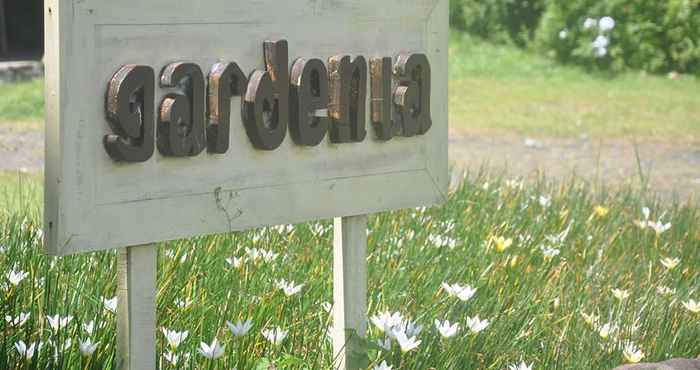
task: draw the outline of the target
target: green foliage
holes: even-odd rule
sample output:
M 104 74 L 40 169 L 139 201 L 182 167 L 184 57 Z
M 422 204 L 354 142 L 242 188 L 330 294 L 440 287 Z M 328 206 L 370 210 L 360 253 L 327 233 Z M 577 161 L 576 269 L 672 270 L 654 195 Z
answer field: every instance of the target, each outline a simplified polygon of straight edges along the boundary
M 700 71 L 700 0 L 550 0 L 537 35 L 537 41 L 540 48 L 555 55 L 559 60 L 583 65 L 593 68 L 619 71 L 629 68 L 638 69 L 656 73 L 673 71 L 685 73 Z M 583 27 L 587 18 L 598 21 L 606 15 L 615 20 L 615 26 L 612 30 L 604 31 L 597 25 L 589 28 Z M 600 34 L 610 40 L 604 56 L 597 55 L 592 43 Z
M 534 37 L 536 28 L 543 11 L 546 0 L 493 0 L 489 1 L 475 0 L 450 0 L 450 7 L 451 13 L 450 20 L 453 27 L 498 42 L 512 42 L 520 46 L 524 46 Z
M 368 315 L 397 310 L 423 326 L 417 349 L 402 354 L 395 341 L 390 351 L 374 345 L 386 335 L 370 323 L 367 342 L 355 340 L 356 348 L 368 348 L 370 367 L 385 361 L 396 369 L 503 369 L 522 360 L 539 369 L 610 369 L 623 362 L 623 344 L 630 340 L 643 350 L 648 361 L 698 356 L 697 339 L 700 335 L 700 317 L 681 304 L 698 297 L 700 282 L 700 210 L 695 206 L 660 204 L 648 195 L 623 190 L 618 193 L 590 192 L 582 183 L 554 184 L 527 184 L 479 175 L 469 177 L 444 206 L 384 213 L 370 217 L 368 240 Z M 159 247 L 157 308 L 158 326 L 190 333 L 178 347 L 170 349 L 161 332 L 157 334 L 158 361 L 160 370 L 179 369 L 331 369 L 334 358 L 326 332 L 332 317 L 320 304 L 332 301 L 332 223 L 327 221 L 162 243 Z M 4 202 L 0 218 L 0 369 L 114 369 L 116 314 L 105 309 L 101 298 L 116 295 L 116 252 L 105 252 L 56 259 L 42 255 L 40 242 L 38 202 L 12 209 Z M 466 303 L 445 293 L 442 282 L 468 284 L 478 290 Z M 211 362 L 197 353 L 200 342 L 211 342 L 215 336 L 226 348 L 222 357 Z M 650 219 L 672 223 L 670 230 L 660 234 L 639 226 L 642 206 L 650 206 Z M 251 319 L 254 328 L 244 337 L 233 337 L 224 322 Z M 460 323 L 460 331 L 450 339 L 441 338 L 434 325 L 434 319 Z M 271 345 L 261 334 L 262 329 L 280 326 L 290 334 L 280 345 Z M 30 361 L 22 358 L 13 345 L 18 341 L 45 344 Z M 274 286 L 278 278 L 305 284 L 300 294 L 287 297 Z M 57 332 L 48 327 L 46 315 L 75 316 L 66 327 Z M 475 316 L 489 320 L 488 328 L 477 334 L 469 333 L 465 319 Z M 100 345 L 91 357 L 82 357 L 76 343 L 89 337 Z M 245 248 L 260 248 L 280 254 L 274 260 L 253 259 Z M 5 275 L 11 270 L 29 273 L 18 285 L 8 284 Z M 20 328 L 7 324 L 5 316 L 17 317 L 22 312 L 31 314 Z M 511 246 L 499 252 L 492 241 L 496 236 L 514 240 Z M 670 270 L 658 262 L 665 257 L 679 258 L 680 266 Z M 608 322 L 619 329 L 603 339 L 597 329 Z M 173 367 L 162 355 L 168 349 L 176 353 L 182 361 Z M 610 293 L 613 288 L 628 290 L 630 296 L 620 301 Z M 225 262 L 231 256 L 246 258 L 238 267 Z M 69 337 L 73 344 L 54 353 L 55 343 L 63 343 Z M 92 320 L 95 324 L 91 335 L 81 326 Z M 560 254 L 545 254 L 544 247 L 556 249 Z M 587 322 L 582 313 L 599 318 Z M 362 367 L 368 362 L 357 356 Z
M 451 0 L 451 23 L 454 28 L 497 42 L 511 42 L 522 47 L 531 45 L 533 40 L 539 49 L 554 56 L 560 61 L 583 65 L 591 69 L 604 69 L 619 71 L 629 68 L 657 73 L 674 71 L 682 73 L 700 73 L 700 0 L 497 0 L 491 1 L 469 0 Z M 597 21 L 606 16 L 615 20 L 615 29 L 603 31 L 596 25 L 585 29 L 584 23 L 588 18 Z M 603 54 L 591 45 L 600 34 L 610 42 Z

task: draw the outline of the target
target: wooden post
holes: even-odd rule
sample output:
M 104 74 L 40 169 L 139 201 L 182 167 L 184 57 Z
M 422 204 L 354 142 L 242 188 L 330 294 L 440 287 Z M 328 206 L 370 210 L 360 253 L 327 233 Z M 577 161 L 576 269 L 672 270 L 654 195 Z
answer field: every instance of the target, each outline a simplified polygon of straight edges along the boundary
M 117 370 L 152 370 L 156 368 L 156 349 L 155 345 L 156 325 L 156 308 L 155 304 L 156 292 L 156 267 L 157 250 L 153 244 L 141 246 L 129 247 L 119 251 L 118 264 L 117 353 Z
M 333 352 L 337 359 L 335 368 L 342 370 L 356 370 L 362 367 L 361 359 L 366 356 L 366 350 L 357 339 L 365 337 L 367 324 L 367 265 L 366 261 L 367 253 L 367 215 L 338 218 L 334 219 L 334 248 L 333 271 L 334 276 L 333 333 Z

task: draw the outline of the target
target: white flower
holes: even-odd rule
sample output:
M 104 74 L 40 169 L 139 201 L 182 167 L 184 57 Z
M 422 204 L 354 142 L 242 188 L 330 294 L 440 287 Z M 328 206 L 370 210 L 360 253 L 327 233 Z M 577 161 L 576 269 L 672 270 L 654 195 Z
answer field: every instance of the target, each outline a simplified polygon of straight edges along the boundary
M 489 325 L 489 321 L 487 320 L 480 320 L 479 316 L 478 315 L 472 318 L 470 317 L 467 318 L 467 325 L 472 333 L 476 334 L 484 330 Z
M 92 355 L 95 351 L 97 348 L 99 344 L 99 342 L 97 342 L 93 343 L 90 338 L 89 338 L 84 341 L 80 341 L 79 344 L 79 349 L 81 353 L 84 357 L 88 357 Z
M 28 312 L 26 313 L 20 313 L 17 317 L 13 317 L 9 315 L 6 315 L 5 318 L 6 321 L 10 326 L 19 327 L 23 326 L 27 321 L 32 313 Z
M 394 333 L 395 338 L 399 344 L 401 351 L 405 353 L 417 348 L 422 342 L 415 337 L 416 336 L 408 337 L 404 331 L 398 331 Z
M 594 48 L 599 49 L 604 49 L 608 47 L 609 45 L 609 38 L 603 35 L 598 35 L 592 44 Z
M 667 231 L 671 228 L 672 224 L 668 223 L 665 224 L 660 220 L 656 222 L 649 221 L 647 222 L 648 226 L 654 230 L 657 235 L 660 235 Z
M 249 332 L 253 325 L 251 320 L 247 320 L 244 322 L 239 321 L 234 324 L 226 320 L 226 324 L 231 332 L 235 337 L 243 337 Z
M 236 268 L 236 269 L 241 267 L 244 261 L 244 257 L 230 257 L 225 260 L 231 267 Z
M 47 321 L 48 321 L 50 326 L 54 331 L 58 331 L 63 329 L 64 328 L 71 322 L 73 318 L 72 316 L 61 317 L 58 315 L 56 315 L 52 317 L 50 316 L 46 316 Z
M 584 312 L 580 312 L 581 316 L 584 318 L 584 322 L 585 322 L 589 325 L 594 327 L 598 325 L 599 320 L 599 316 L 592 313 L 592 314 L 589 315 Z
M 551 196 L 541 195 L 540 195 L 538 199 L 538 201 L 541 207 L 544 208 L 548 208 L 551 204 L 551 200 L 552 200 Z M 566 32 L 566 30 L 565 30 L 561 32 Z M 561 38 L 561 34 L 560 32 L 560 36 Z M 566 37 L 565 35 L 564 39 Z
M 256 248 L 247 248 L 246 246 L 245 251 L 249 258 L 254 262 L 256 262 L 262 258 L 262 256 L 260 250 Z
M 609 323 L 606 323 L 598 329 L 599 336 L 603 339 L 607 339 L 610 335 L 617 331 L 617 326 L 613 324 Z
M 533 368 L 534 363 L 529 365 L 527 364 L 523 361 L 522 360 L 519 364 L 515 364 L 509 365 L 508 369 L 511 370 L 532 370 Z
M 200 348 L 197 349 L 198 353 L 204 357 L 208 359 L 213 360 L 217 359 L 223 355 L 225 351 L 225 345 L 223 346 L 220 345 L 217 338 L 214 338 L 210 346 L 209 344 L 202 342 L 200 344 Z
M 163 358 L 167 361 L 172 365 L 174 366 L 178 364 L 179 360 L 179 356 L 175 353 L 174 353 L 169 350 L 163 354 Z
M 391 351 L 392 347 L 392 342 L 391 337 L 387 336 L 383 339 L 385 340 L 381 340 L 381 339 L 377 341 L 378 346 L 385 350 L 386 351 Z
M 561 232 L 558 234 L 554 234 L 545 236 L 545 238 L 550 244 L 555 245 L 561 244 L 565 241 L 569 234 L 571 229 L 571 224 L 569 224 L 569 226 Z
M 272 251 L 263 250 L 260 252 L 263 260 L 268 263 L 272 262 L 277 258 L 279 254 L 275 253 Z
M 110 299 L 103 297 L 102 299 L 104 306 L 105 310 L 110 311 L 108 312 L 116 313 L 117 308 L 118 298 L 114 297 Z
M 304 284 L 295 285 L 294 281 L 289 281 L 289 282 L 283 279 L 281 280 L 276 281 L 276 287 L 284 292 L 285 295 L 289 297 L 298 294 L 301 290 L 303 288 Z
M 183 309 L 187 308 L 192 304 L 192 300 L 189 298 L 184 299 L 184 300 L 180 298 L 176 298 L 176 299 L 174 303 L 178 308 Z
M 669 270 L 672 270 L 680 264 L 680 259 L 678 258 L 662 258 L 660 262 L 663 266 Z
M 596 27 L 597 23 L 598 23 L 596 19 L 591 18 L 587 18 L 584 22 L 583 27 L 587 30 Z
M 266 329 L 262 331 L 262 335 L 270 342 L 275 345 L 279 345 L 285 340 L 288 335 L 288 331 L 285 331 L 279 327 L 271 329 Z
M 29 275 L 27 272 L 21 271 L 16 271 L 13 269 L 7 274 L 7 278 L 12 285 L 16 286 Z
M 647 207 L 643 207 L 642 209 L 642 213 L 644 217 L 643 220 L 637 220 L 633 223 L 642 229 L 644 229 L 648 226 L 651 210 Z
M 83 323 L 82 327 L 85 332 L 89 335 L 91 335 L 93 334 L 94 326 L 94 321 L 91 321 L 87 323 Z
M 449 237 L 444 237 L 440 235 L 435 235 L 431 234 L 427 238 L 429 242 L 435 246 L 440 248 L 444 247 L 448 247 L 449 249 L 453 249 L 456 247 L 457 243 L 458 242 L 454 239 Z
M 374 367 L 373 370 L 392 370 L 392 366 L 387 366 L 389 365 L 385 362 L 387 361 L 381 361 L 383 362 L 379 365 Z
M 568 30 L 566 29 L 562 29 L 559 33 L 559 38 L 563 40 L 567 38 L 568 36 Z
M 612 289 L 612 293 L 615 298 L 621 301 L 627 299 L 630 295 L 630 294 L 627 290 L 623 290 L 619 289 L 615 288 L 617 289 Z
M 614 19 L 608 16 L 604 16 L 606 17 L 601 18 L 599 22 L 598 23 L 599 27 L 602 32 L 606 32 L 611 30 L 615 27 L 615 23 Z
M 169 345 L 172 349 L 176 349 L 188 336 L 188 331 L 179 332 L 162 327 L 161 329 Z
M 415 321 L 406 320 L 397 326 L 393 328 L 392 332 L 398 331 L 402 331 L 409 337 L 417 336 L 422 332 L 423 326 L 419 324 Z
M 378 315 L 372 316 L 370 319 L 371 321 L 381 332 L 389 334 L 393 328 L 402 324 L 403 318 L 399 312 L 392 314 L 385 312 Z
M 171 249 L 164 251 L 164 255 L 170 259 L 175 259 L 176 256 L 177 258 L 177 254 L 175 250 L 169 250 Z M 181 264 L 185 262 L 187 258 L 188 254 L 186 251 L 180 258 L 179 261 Z
M 558 249 L 546 246 L 540 246 L 540 248 L 546 260 L 547 259 L 551 259 L 559 255 L 560 254 L 560 250 Z
M 463 301 L 467 301 L 473 297 L 477 290 L 469 285 L 463 286 L 458 285 L 460 284 L 453 284 L 451 285 L 445 282 L 440 285 L 450 297 L 456 297 Z
M 688 300 L 690 301 L 684 302 L 682 303 L 685 308 L 692 313 L 696 314 L 700 313 L 700 301 L 696 301 L 692 299 Z
M 442 322 L 436 319 L 435 321 L 435 325 L 441 336 L 445 338 L 449 338 L 457 334 L 459 330 L 459 323 L 450 324 L 449 320 Z
M 675 294 L 675 290 L 670 288 L 666 286 L 658 286 L 657 288 L 657 292 L 661 295 L 665 296 L 669 296 Z
M 24 341 L 20 340 L 14 344 L 15 348 L 19 354 L 19 355 L 23 357 L 27 360 L 30 360 L 34 355 L 35 350 L 36 346 L 36 343 L 32 343 L 31 345 L 27 346 Z
M 628 342 L 625 346 L 623 350 L 623 355 L 628 363 L 637 363 L 641 361 L 645 356 L 644 352 L 637 347 L 634 343 Z

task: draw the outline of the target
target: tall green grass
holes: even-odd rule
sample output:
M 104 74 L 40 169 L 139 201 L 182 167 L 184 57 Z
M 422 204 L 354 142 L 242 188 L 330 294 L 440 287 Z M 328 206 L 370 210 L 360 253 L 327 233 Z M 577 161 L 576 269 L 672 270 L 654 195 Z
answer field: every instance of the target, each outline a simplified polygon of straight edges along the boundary
M 370 323 L 368 349 L 373 366 L 384 360 L 395 369 L 501 369 L 521 361 L 534 364 L 534 369 L 609 369 L 624 362 L 623 347 L 629 341 L 637 345 L 649 360 L 699 356 L 700 316 L 687 310 L 681 303 L 700 298 L 700 213 L 696 207 L 662 204 L 645 195 L 629 191 L 593 193 L 577 181 L 559 185 L 542 182 L 531 186 L 479 175 L 470 177 L 443 207 L 392 212 L 371 216 L 369 224 L 369 316 L 395 311 L 423 326 L 418 349 L 402 354 L 395 341 L 388 352 L 375 344 L 385 336 Z M 157 311 L 158 326 L 190 333 L 177 349 L 169 349 L 161 332 L 157 333 L 159 369 L 262 369 L 272 362 L 279 369 L 330 369 L 334 357 L 325 332 L 332 321 L 322 303 L 332 301 L 332 227 L 329 221 L 164 243 L 159 246 Z M 0 369 L 96 369 L 115 368 L 115 315 L 106 309 L 102 299 L 116 296 L 116 251 L 57 259 L 42 256 L 37 204 L 3 210 L 0 222 L 1 333 Z M 198 344 L 216 339 L 226 346 L 224 356 L 211 362 L 197 353 Z M 468 284 L 478 290 L 466 303 L 445 293 L 442 282 Z M 672 223 L 670 230 L 660 234 L 638 226 L 644 205 L 651 209 L 650 219 Z M 233 337 L 224 322 L 252 319 L 254 329 L 241 339 Z M 436 319 L 460 323 L 460 332 L 450 339 L 441 338 L 432 322 Z M 280 346 L 271 345 L 260 333 L 263 329 L 279 326 L 290 334 Z M 13 347 L 19 339 L 27 343 L 45 343 L 29 362 Z M 287 297 L 275 286 L 280 278 L 304 284 L 299 294 Z M 466 319 L 477 315 L 491 322 L 485 330 L 473 335 L 466 327 Z M 75 316 L 59 333 L 50 329 L 45 315 Z M 89 338 L 100 343 L 92 357 L 82 357 L 77 342 Z M 12 327 L 3 319 L 23 312 L 31 314 L 22 327 Z M 29 273 L 17 286 L 8 284 L 5 275 L 12 270 Z M 268 261 L 251 257 L 253 247 L 279 254 Z M 170 365 L 162 356 L 168 349 L 181 356 L 178 365 Z M 680 264 L 670 271 L 659 262 L 664 257 L 679 258 Z M 607 322 L 619 328 L 604 339 L 598 331 Z M 610 292 L 616 288 L 627 290 L 631 296 L 620 301 Z M 233 256 L 246 259 L 238 268 L 231 265 L 225 259 Z M 497 238 L 514 241 L 511 246 L 499 252 Z M 69 338 L 73 344 L 54 353 L 55 344 Z M 558 250 L 560 255 L 545 257 L 542 247 Z M 94 320 L 94 333 L 88 334 L 81 325 Z M 666 296 L 657 291 L 662 285 L 674 291 Z M 600 317 L 588 324 L 582 314 Z

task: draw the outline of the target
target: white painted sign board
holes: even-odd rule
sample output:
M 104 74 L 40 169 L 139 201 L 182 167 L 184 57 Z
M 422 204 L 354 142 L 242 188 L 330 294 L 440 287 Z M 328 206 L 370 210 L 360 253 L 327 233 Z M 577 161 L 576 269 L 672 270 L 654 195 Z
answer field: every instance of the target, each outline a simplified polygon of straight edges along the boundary
M 448 0 L 258 0 L 254 1 L 200 0 L 47 0 L 46 89 L 45 242 L 48 254 L 61 255 L 108 249 L 272 225 L 363 214 L 440 203 L 446 200 L 448 183 L 447 154 L 447 116 Z M 371 77 L 367 75 L 366 138 L 360 142 L 333 144 L 327 134 L 318 146 L 298 146 L 287 131 L 285 139 L 275 150 L 261 150 L 252 145 L 243 122 L 240 96 L 232 97 L 228 151 L 214 154 L 205 150 L 195 156 L 169 157 L 156 148 L 147 160 L 137 163 L 117 161 L 106 152 L 103 137 L 115 133 L 107 119 L 105 99 L 111 79 L 125 65 L 151 66 L 155 73 L 154 105 L 157 113 L 171 89 L 160 86 L 162 70 L 173 62 L 198 64 L 206 78 L 214 63 L 235 62 L 247 77 L 255 70 L 265 71 L 263 43 L 268 40 L 287 40 L 289 69 L 298 58 L 318 58 L 328 66 L 328 59 L 336 55 L 363 56 L 369 62 L 372 58 L 391 57 L 396 64 L 399 55 L 424 54 L 430 64 L 430 107 L 432 127 L 421 135 L 379 141 L 371 124 Z

